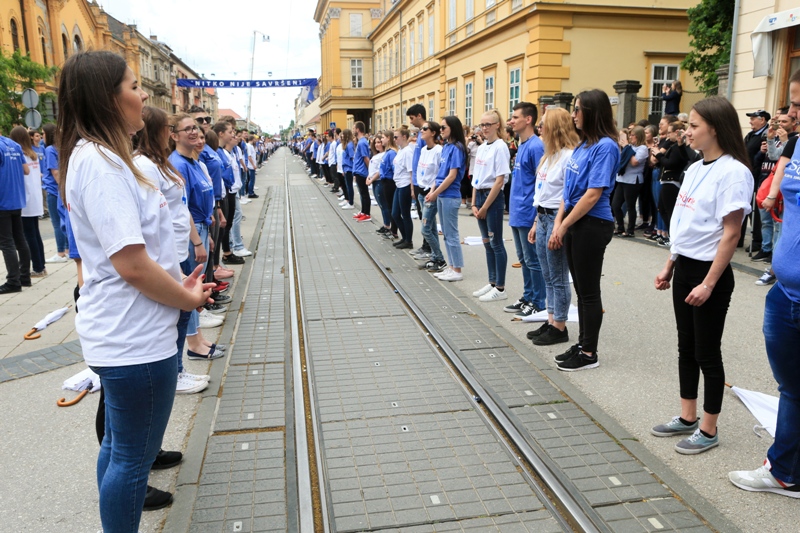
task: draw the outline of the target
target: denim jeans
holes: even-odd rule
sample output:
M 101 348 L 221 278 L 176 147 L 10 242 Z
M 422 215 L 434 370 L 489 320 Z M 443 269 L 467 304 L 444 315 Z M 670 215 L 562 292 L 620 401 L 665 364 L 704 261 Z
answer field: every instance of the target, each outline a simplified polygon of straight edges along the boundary
M 248 195 L 254 195 L 254 189 L 255 183 L 256 173 L 255 169 L 247 169 L 248 175 L 247 191 Z
M 61 228 L 60 216 L 58 210 L 58 196 L 47 192 L 47 202 L 48 210 L 56 241 L 58 253 L 62 253 L 67 250 L 67 239 L 65 234 Z
M 423 207 L 423 215 L 421 220 L 422 224 L 421 232 L 425 240 L 429 245 L 431 249 L 431 261 L 443 261 L 444 259 L 439 241 L 437 224 L 438 202 L 425 202 L 425 195 L 421 193 L 418 197 L 419 202 Z
M 549 300 L 547 296 L 545 278 L 543 274 L 543 268 L 538 257 L 537 252 L 536 245 L 529 243 L 527 238 L 530 228 L 524 227 L 511 227 L 512 234 L 514 239 L 517 257 L 522 266 L 523 284 L 523 300 L 531 304 L 540 310 L 545 308 Z
M 39 229 L 39 220 L 37 216 L 28 217 L 22 216 L 23 231 L 29 248 L 31 258 L 32 268 L 33 272 L 40 272 L 45 270 L 45 258 L 43 244 Z
M 652 175 L 652 191 L 653 205 L 658 206 L 661 189 L 662 185 L 659 179 L 661 169 L 655 168 Z M 653 216 L 655 223 L 655 229 L 668 232 L 669 228 L 665 226 L 663 219 L 660 214 L 656 210 Z
M 354 195 L 353 172 L 345 172 L 345 186 L 346 198 L 350 206 L 353 206 L 354 202 Z
M 504 288 L 507 264 L 507 255 L 503 239 L 503 216 L 505 201 L 503 194 L 499 194 L 488 208 L 485 219 L 477 219 L 485 250 L 489 283 Z M 489 195 L 489 189 L 480 190 L 476 189 L 474 193 L 475 201 L 474 207 L 482 208 Z
M 458 212 L 461 202 L 461 198 L 447 198 L 437 197 L 437 207 L 445 244 L 450 265 L 453 268 L 463 268 L 464 262 L 462 253 L 458 228 Z
M 547 312 L 554 315 L 554 321 L 563 322 L 567 320 L 571 296 L 571 292 L 569 280 L 569 269 L 564 246 L 557 250 L 549 250 L 548 244 L 552 231 L 556 214 L 537 214 L 536 249 L 546 287 Z
M 135 533 L 139 527 L 150 469 L 161 446 L 173 404 L 176 389 L 177 373 L 176 357 L 172 357 L 156 362 L 136 365 L 112 367 L 91 367 L 100 377 L 105 399 L 105 431 L 97 462 L 97 480 L 99 491 L 99 505 L 103 531 L 110 533 Z
M 188 323 L 186 335 L 192 336 L 197 334 L 199 323 L 199 313 L 195 310 L 191 312 L 191 316 Z M 206 251 L 208 251 L 209 241 L 209 228 L 207 224 L 195 224 L 198 233 Z M 189 255 L 186 261 L 188 269 L 183 269 L 190 274 L 198 265 L 195 259 L 195 252 L 194 247 L 190 241 L 189 246 Z M 208 260 L 202 264 L 205 270 Z
M 771 253 L 773 250 L 773 241 L 775 225 L 774 220 L 771 215 L 771 212 L 764 209 L 758 209 L 761 216 L 761 229 L 762 241 L 761 250 L 765 253 Z
M 230 246 L 232 251 L 237 251 L 245 248 L 241 232 L 242 213 L 239 196 L 235 194 L 235 211 L 233 219 L 233 223 L 230 232 Z
M 392 214 L 392 219 L 399 228 L 403 241 L 408 242 L 412 242 L 413 232 L 413 223 L 410 212 L 411 208 L 411 185 L 396 188 L 393 199 Z
M 373 182 L 373 193 L 376 200 L 381 211 L 383 225 L 386 227 L 390 226 L 391 222 L 391 206 L 387 204 L 383 190 L 384 186 L 383 181 L 379 179 Z
M 797 363 L 800 356 L 800 305 L 787 297 L 780 282 L 771 288 L 766 298 L 763 331 L 768 359 L 780 393 L 775 440 L 767 455 L 771 465 L 771 472 L 777 479 L 789 483 L 800 484 L 800 367 Z

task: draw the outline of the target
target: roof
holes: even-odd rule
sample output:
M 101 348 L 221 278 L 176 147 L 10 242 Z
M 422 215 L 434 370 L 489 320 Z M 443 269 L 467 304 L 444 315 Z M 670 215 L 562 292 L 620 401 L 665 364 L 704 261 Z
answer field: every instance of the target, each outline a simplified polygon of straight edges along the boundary
M 128 26 L 112 16 L 106 12 L 110 32 L 114 38 L 121 41 L 125 41 L 125 34 L 130 31 Z
M 216 94 L 216 90 L 213 88 L 206 88 L 205 91 L 207 95 L 213 96 Z
M 231 116 L 235 119 L 240 119 L 244 118 L 231 109 L 224 109 L 220 108 L 219 110 L 218 108 L 218 115 L 221 116 Z

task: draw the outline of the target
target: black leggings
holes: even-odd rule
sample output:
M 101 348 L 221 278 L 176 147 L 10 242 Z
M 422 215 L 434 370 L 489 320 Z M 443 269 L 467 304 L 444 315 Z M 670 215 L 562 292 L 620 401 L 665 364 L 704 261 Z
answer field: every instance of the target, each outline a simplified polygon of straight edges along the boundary
M 219 238 L 222 251 L 226 254 L 231 253 L 230 242 L 230 233 L 235 215 L 236 204 L 236 193 L 232 193 L 228 192 L 222 202 L 223 208 L 223 213 L 226 220 L 226 226 L 221 229 Z
M 396 185 L 393 179 L 383 179 L 381 182 L 381 189 L 384 201 L 390 212 L 392 211 L 395 189 L 396 191 Z M 396 236 L 398 231 L 398 227 L 392 216 L 391 219 L 390 230 L 392 234 Z
M 666 230 L 669 231 L 671 218 L 679 192 L 680 187 L 672 183 L 662 183 L 662 186 L 659 198 L 659 203 L 658 210 L 661 215 L 665 225 Z
M 603 316 L 603 310 L 600 284 L 605 250 L 613 235 L 614 222 L 586 215 L 567 230 L 564 242 L 569 269 L 573 279 L 573 284 L 577 298 L 579 321 L 579 343 L 585 353 L 596 353 Z
M 693 400 L 698 398 L 698 387 L 701 369 L 704 377 L 704 411 L 711 415 L 720 413 L 725 385 L 725 376 L 721 351 L 721 342 L 727 313 L 735 283 L 731 265 L 727 266 L 707 301 L 702 306 L 692 306 L 684 302 L 694 288 L 701 285 L 711 266 L 712 261 L 701 261 L 679 256 L 675 264 L 673 286 L 673 303 L 678 335 L 680 395 L 682 399 Z
M 636 184 L 630 184 L 617 182 L 612 201 L 612 209 L 616 220 L 617 230 L 621 232 L 625 231 L 624 220 L 624 213 L 622 209 L 623 202 L 626 205 L 628 217 L 627 233 L 633 235 L 635 230 L 636 220 L 636 203 L 642 187 L 642 183 Z
M 366 215 L 370 215 L 371 201 L 369 192 L 369 188 L 366 183 L 367 176 L 355 175 L 356 181 L 358 188 L 360 196 L 361 212 Z
M 23 231 L 29 248 L 33 272 L 42 272 L 45 268 L 45 258 L 43 244 L 39 230 L 38 217 L 34 216 L 28 217 L 23 215 L 22 220 Z
M 461 197 L 463 201 L 471 203 L 472 193 L 473 188 L 471 183 L 472 179 L 471 173 L 469 176 L 465 176 L 461 181 L 460 189 Z

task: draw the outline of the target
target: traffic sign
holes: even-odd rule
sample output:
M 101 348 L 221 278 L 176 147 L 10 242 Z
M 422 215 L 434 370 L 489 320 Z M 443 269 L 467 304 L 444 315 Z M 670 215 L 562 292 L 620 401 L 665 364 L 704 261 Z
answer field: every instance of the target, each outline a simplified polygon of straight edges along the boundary
M 37 107 L 39 103 L 39 96 L 34 89 L 28 88 L 23 91 L 22 96 L 22 102 L 25 107 L 29 109 L 32 109 Z
M 28 109 L 25 114 L 24 120 L 27 127 L 37 129 L 41 126 L 42 122 L 42 116 L 37 110 L 33 109 Z
M 330 122 L 330 129 L 335 129 L 336 127 L 336 122 Z

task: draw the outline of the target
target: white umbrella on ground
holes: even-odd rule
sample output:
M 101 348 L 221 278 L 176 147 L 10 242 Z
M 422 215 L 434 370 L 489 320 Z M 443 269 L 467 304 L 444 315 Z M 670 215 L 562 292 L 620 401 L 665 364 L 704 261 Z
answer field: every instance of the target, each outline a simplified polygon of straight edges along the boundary
M 751 412 L 760 423 L 760 425 L 755 425 L 753 429 L 757 436 L 761 437 L 756 429 L 765 429 L 774 439 L 777 423 L 777 417 L 779 402 L 779 398 L 759 392 L 739 388 L 726 383 L 742 402 Z
M 25 340 L 32 340 L 40 338 L 42 336 L 37 332 L 44 330 L 50 324 L 62 318 L 71 307 L 72 306 L 68 306 L 54 311 L 45 316 L 43 319 L 36 323 L 30 331 L 24 335 Z
M 62 407 L 74 405 L 80 401 L 88 392 L 95 392 L 101 388 L 100 377 L 90 369 L 87 368 L 77 374 L 65 380 L 62 386 L 63 390 L 71 390 L 81 392 L 78 396 L 72 400 L 67 401 L 64 397 L 57 401 L 57 405 Z

